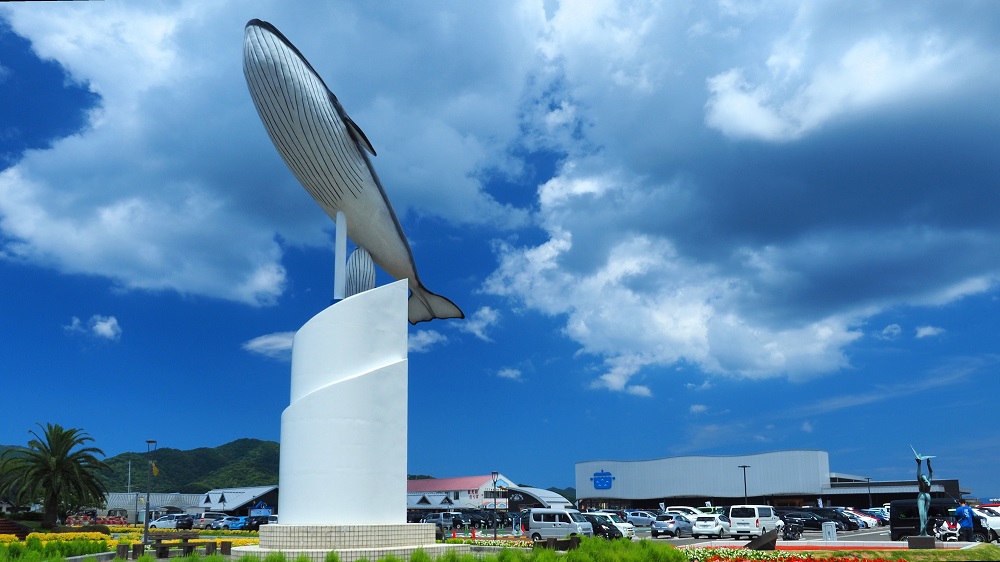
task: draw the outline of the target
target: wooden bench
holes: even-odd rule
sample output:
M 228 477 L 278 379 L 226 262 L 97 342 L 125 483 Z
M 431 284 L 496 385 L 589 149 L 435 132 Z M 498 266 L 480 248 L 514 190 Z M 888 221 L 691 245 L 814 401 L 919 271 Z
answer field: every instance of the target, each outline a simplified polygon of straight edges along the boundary
M 179 532 L 169 533 L 151 532 L 146 535 L 151 542 L 150 548 L 156 551 L 156 558 L 167 558 L 172 547 L 180 549 L 183 555 L 191 555 L 196 549 L 204 547 L 206 555 L 216 554 L 217 544 L 216 540 L 192 541 L 199 538 L 200 534 L 196 532 Z M 141 556 L 144 550 L 143 545 L 133 545 L 133 558 Z M 222 541 L 221 546 L 222 553 L 227 554 L 231 552 L 231 541 Z M 167 543 L 163 541 L 180 540 L 176 543 Z

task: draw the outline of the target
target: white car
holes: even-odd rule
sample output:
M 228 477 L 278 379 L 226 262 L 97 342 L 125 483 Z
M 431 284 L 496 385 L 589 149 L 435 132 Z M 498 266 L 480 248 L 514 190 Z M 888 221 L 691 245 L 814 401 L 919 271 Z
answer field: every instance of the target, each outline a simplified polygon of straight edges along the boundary
M 176 516 L 185 514 L 166 514 L 168 515 L 163 515 L 154 520 L 150 521 L 149 526 L 150 529 L 176 529 Z
M 647 511 L 635 510 L 630 510 L 626 512 L 626 520 L 637 527 L 642 526 L 650 526 L 657 516 Z
M 597 511 L 593 512 L 589 512 L 586 514 L 598 517 L 613 525 L 621 531 L 623 536 L 629 540 L 633 540 L 635 535 L 635 526 L 631 523 L 623 519 L 616 514 L 606 512 Z
M 686 515 L 690 518 L 696 517 L 704 514 L 704 512 L 697 509 L 693 507 L 687 506 L 668 506 L 665 511 L 667 513 L 678 513 Z
M 985 522 L 988 527 L 1000 533 L 1000 512 L 996 511 L 991 508 L 972 508 L 974 514 L 983 518 L 985 518 Z
M 703 514 L 694 518 L 692 530 L 692 537 L 697 538 L 701 536 L 721 538 L 730 533 L 730 524 L 727 516 L 719 514 Z

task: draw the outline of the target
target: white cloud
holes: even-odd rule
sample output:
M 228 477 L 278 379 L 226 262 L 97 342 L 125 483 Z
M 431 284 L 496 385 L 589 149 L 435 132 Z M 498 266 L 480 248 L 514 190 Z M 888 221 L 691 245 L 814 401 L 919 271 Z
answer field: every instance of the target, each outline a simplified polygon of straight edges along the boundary
M 701 404 L 692 404 L 689 408 L 689 412 L 692 414 L 701 414 L 707 412 L 708 406 Z
M 810 422 L 806 421 L 805 421 L 801 424 L 800 428 L 802 432 L 811 433 L 813 430 L 813 426 Z
M 899 325 L 894 323 L 886 326 L 877 336 L 880 339 L 888 340 L 892 340 L 898 338 L 901 334 L 902 330 Z
M 257 337 L 246 342 L 241 346 L 245 350 L 275 359 L 290 360 L 292 348 L 295 332 L 278 332 Z
M 428 352 L 438 345 L 447 343 L 448 337 L 435 330 L 426 329 L 428 330 L 417 330 L 410 334 L 408 338 L 408 349 L 410 353 L 423 353 Z
M 330 223 L 285 167 L 267 137 L 246 91 L 238 51 L 247 15 L 275 14 L 278 24 L 324 76 L 379 151 L 375 165 L 400 217 L 412 210 L 456 222 L 509 226 L 523 224 L 528 213 L 492 199 L 478 179 L 483 168 L 515 170 L 504 151 L 518 132 L 516 105 L 535 56 L 530 38 L 542 28 L 542 19 L 516 4 L 482 18 L 473 6 L 399 8 L 390 14 L 362 6 L 295 6 L 268 0 L 248 2 L 176 2 L 171 7 L 129 3 L 57 9 L 4 6 L 1 12 L 15 32 L 29 38 L 36 53 L 65 67 L 71 78 L 100 94 L 100 102 L 77 135 L 55 140 L 50 149 L 28 152 L 10 169 L 0 172 L 0 227 L 4 234 L 0 255 L 74 274 L 100 275 L 115 280 L 121 288 L 175 292 L 237 301 L 257 306 L 275 304 L 287 286 L 280 245 L 326 246 Z M 365 36 L 366 67 L 380 70 L 359 74 L 357 58 L 340 56 L 354 48 L 329 49 L 329 36 Z M 433 73 L 411 58 L 437 61 Z M 445 32 L 439 26 L 449 18 L 462 22 Z M 318 33 L 317 21 L 329 22 Z
M 512 368 L 504 368 L 499 370 L 497 374 L 500 378 L 504 378 L 512 380 L 522 380 L 522 371 L 518 369 Z
M 487 333 L 489 329 L 495 326 L 500 320 L 500 312 L 488 306 L 481 308 L 469 316 L 462 323 L 457 324 L 457 328 L 462 331 L 469 333 L 482 340 L 487 342 L 492 341 Z
M 91 328 L 94 334 L 99 337 L 110 340 L 118 340 L 122 332 L 117 320 L 114 316 L 107 317 L 96 315 L 91 318 Z
M 706 123 L 731 137 L 778 141 L 794 140 L 819 128 L 833 120 L 876 107 L 939 93 L 959 84 L 952 62 L 961 56 L 961 48 L 946 49 L 935 35 L 920 36 L 907 40 L 881 35 L 860 38 L 829 59 L 819 61 L 808 71 L 801 67 L 808 54 L 789 49 L 787 43 L 780 41 L 766 63 L 772 74 L 753 82 L 745 78 L 743 69 L 733 68 L 709 78 L 706 83 L 711 96 L 706 104 Z
M 714 385 L 709 380 L 705 380 L 700 384 L 688 383 L 684 386 L 691 390 L 699 391 L 711 389 Z
M 68 325 L 62 326 L 66 331 L 80 333 L 88 334 L 95 337 L 111 341 L 117 341 L 121 338 L 122 330 L 116 317 L 112 316 L 93 315 L 86 323 L 82 322 L 80 318 L 74 316 Z
M 946 331 L 942 328 L 928 325 L 929 326 L 920 326 L 916 328 L 916 338 L 921 339 L 921 338 L 932 337 L 940 335 Z

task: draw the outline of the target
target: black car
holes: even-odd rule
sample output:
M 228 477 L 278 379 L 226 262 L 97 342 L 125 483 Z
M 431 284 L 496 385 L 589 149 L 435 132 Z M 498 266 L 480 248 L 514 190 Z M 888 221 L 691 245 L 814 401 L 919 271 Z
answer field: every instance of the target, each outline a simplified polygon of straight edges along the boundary
M 246 530 L 259 531 L 260 526 L 268 524 L 269 519 L 267 515 L 263 516 L 252 516 L 248 517 L 241 530 Z
M 175 516 L 175 529 L 193 529 L 194 523 L 194 519 L 189 515 L 184 514 Z
M 624 538 L 623 533 L 614 525 L 604 518 L 598 517 L 588 513 L 583 513 L 584 518 L 591 523 L 593 530 L 593 536 L 610 540 Z
M 823 522 L 834 522 L 838 531 L 848 530 L 843 522 L 826 518 L 815 513 L 803 511 L 794 511 L 779 514 L 781 518 L 787 524 L 794 522 L 800 524 L 803 529 L 821 531 Z

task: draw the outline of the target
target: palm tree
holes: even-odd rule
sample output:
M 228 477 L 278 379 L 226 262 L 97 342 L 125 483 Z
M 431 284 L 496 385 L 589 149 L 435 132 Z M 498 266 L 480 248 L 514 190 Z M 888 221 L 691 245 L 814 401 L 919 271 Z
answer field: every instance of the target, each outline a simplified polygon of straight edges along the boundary
M 98 471 L 109 470 L 107 466 L 94 455 L 106 456 L 100 449 L 93 447 L 80 447 L 94 440 L 80 429 L 65 429 L 57 424 L 47 424 L 44 428 L 38 424 L 43 431 L 43 439 L 34 430 L 28 431 L 34 438 L 29 441 L 27 447 L 15 447 L 4 452 L 0 458 L 0 494 L 13 495 L 20 499 L 30 501 L 41 500 L 44 510 L 42 527 L 51 528 L 55 526 L 61 506 L 71 502 L 81 505 L 100 505 L 106 496 L 106 489 L 97 476 Z

